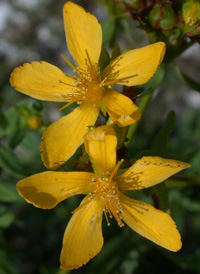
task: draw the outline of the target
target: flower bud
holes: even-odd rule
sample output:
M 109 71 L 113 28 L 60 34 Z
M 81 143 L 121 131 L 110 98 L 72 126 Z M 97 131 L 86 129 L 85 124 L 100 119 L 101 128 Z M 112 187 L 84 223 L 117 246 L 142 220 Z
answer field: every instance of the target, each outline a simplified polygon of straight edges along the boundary
M 127 4 L 129 4 L 132 8 L 136 9 L 140 7 L 140 1 L 138 0 L 127 0 L 123 1 Z
M 36 115 L 33 115 L 29 117 L 28 120 L 28 125 L 31 129 L 35 129 L 39 128 L 42 124 L 42 122 L 41 117 Z
M 183 17 L 185 24 L 189 25 L 187 26 L 192 26 L 196 24 L 200 18 L 200 2 L 197 0 L 190 0 L 186 2 L 185 2 L 182 9 L 183 13 Z
M 158 29 L 167 29 L 172 27 L 176 24 L 177 18 L 176 20 L 176 15 L 171 5 L 167 4 L 166 4 L 163 6 L 159 4 L 155 4 L 153 8 L 150 12 L 148 18 L 148 20 L 151 26 Z

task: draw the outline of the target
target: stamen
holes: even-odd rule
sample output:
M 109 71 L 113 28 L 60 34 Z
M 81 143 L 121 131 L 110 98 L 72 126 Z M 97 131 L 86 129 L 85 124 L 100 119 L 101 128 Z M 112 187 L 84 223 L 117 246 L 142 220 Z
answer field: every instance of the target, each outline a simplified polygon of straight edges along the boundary
M 106 218 L 107 224 L 109 227 L 110 225 L 107 215 L 106 210 L 104 210 L 104 214 Z
M 76 85 L 72 85 L 64 82 L 60 80 L 59 81 L 59 82 L 68 86 L 70 86 L 74 88 L 76 87 Z
M 103 83 L 105 84 L 103 85 L 108 85 L 106 86 L 111 85 L 121 82 L 126 82 L 126 80 L 127 80 L 134 77 L 138 76 L 138 74 L 133 75 L 129 76 L 119 79 L 121 78 L 118 79 L 114 79 Z
M 106 86 L 115 84 L 121 80 L 119 79 L 114 79 L 107 82 L 104 82 L 104 86 L 105 84 Z
M 79 73 L 79 72 L 71 62 L 62 54 L 61 55 L 61 56 L 68 64 L 78 75 Z
M 93 68 L 93 65 L 89 56 L 87 49 L 85 49 L 86 54 L 91 68 Z
M 74 103 L 74 101 L 73 101 L 71 102 L 70 102 L 64 105 L 63 107 L 59 108 L 59 112 L 60 111 L 66 108 L 70 105 Z
M 99 85 L 99 87 L 105 86 L 104 85 L 105 80 L 106 82 L 107 77 L 105 77 Z
M 120 161 L 119 161 L 110 175 L 110 176 L 107 182 L 109 184 L 112 180 L 114 176 L 117 172 L 120 166 L 124 161 L 123 159 Z

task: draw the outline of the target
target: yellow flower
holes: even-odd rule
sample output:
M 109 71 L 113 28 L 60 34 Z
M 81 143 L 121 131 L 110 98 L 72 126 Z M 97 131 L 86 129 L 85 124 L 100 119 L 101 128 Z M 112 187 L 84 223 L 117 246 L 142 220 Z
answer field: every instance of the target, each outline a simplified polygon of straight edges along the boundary
M 191 166 L 189 164 L 174 160 L 157 157 L 144 157 L 136 161 L 126 172 L 121 175 L 116 175 L 121 163 L 121 161 L 116 164 L 116 153 L 117 139 L 113 129 L 108 126 L 102 126 L 87 133 L 85 139 L 85 147 L 95 168 L 96 173 L 78 172 L 63 172 L 49 171 L 34 175 L 24 179 L 17 183 L 17 187 L 19 194 L 28 202 L 39 208 L 47 209 L 54 208 L 57 204 L 66 199 L 75 195 L 88 193 L 78 208 L 74 210 L 73 215 L 66 229 L 63 241 L 63 246 L 61 254 L 61 267 L 67 269 L 72 269 L 80 267 L 99 253 L 103 246 L 102 225 L 103 212 L 104 212 L 108 225 L 110 216 L 115 218 L 119 226 L 123 227 L 125 223 L 136 232 L 159 245 L 171 251 L 178 251 L 181 247 L 181 238 L 174 222 L 169 215 L 142 201 L 135 200 L 125 195 L 122 191 L 143 189 L 150 187 L 159 183 L 176 173 Z
M 96 18 L 81 7 L 71 2 L 67 2 L 63 9 L 65 30 L 68 48 L 78 67 L 74 67 L 64 56 L 64 58 L 73 69 L 77 76 L 68 76 L 58 68 L 44 61 L 28 63 L 16 68 L 12 73 L 10 79 L 11 86 L 21 92 L 37 99 L 44 100 L 62 102 L 68 102 L 67 106 L 73 102 L 77 102 L 81 105 L 68 115 L 64 116 L 57 121 L 50 125 L 43 135 L 41 144 L 42 160 L 47 168 L 54 168 L 62 164 L 72 156 L 76 150 L 83 142 L 83 136 L 88 132 L 88 126 L 93 125 L 98 116 L 101 105 L 106 110 L 114 123 L 121 127 L 130 125 L 135 123 L 140 119 L 141 115 L 139 110 L 135 104 L 127 97 L 116 91 L 112 88 L 114 84 L 133 86 L 144 84 L 153 76 L 161 62 L 165 53 L 165 44 L 160 42 L 138 49 L 132 50 L 120 56 L 113 61 L 100 73 L 98 65 L 102 44 L 102 32 L 101 27 Z

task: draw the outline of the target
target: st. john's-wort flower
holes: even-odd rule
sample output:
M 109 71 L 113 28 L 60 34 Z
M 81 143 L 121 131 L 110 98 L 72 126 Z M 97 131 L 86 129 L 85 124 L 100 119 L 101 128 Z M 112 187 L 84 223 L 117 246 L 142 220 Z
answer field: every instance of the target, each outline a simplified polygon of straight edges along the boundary
M 141 115 L 139 110 L 135 104 L 127 97 L 116 91 L 112 87 L 116 84 L 131 86 L 141 85 L 145 83 L 153 76 L 161 62 L 165 53 L 165 44 L 160 42 L 138 49 L 132 50 L 120 56 L 114 60 L 100 73 L 98 65 L 102 44 L 102 29 L 96 18 L 81 7 L 71 2 L 67 2 L 64 6 L 63 10 L 65 31 L 68 48 L 78 67 L 74 66 L 64 57 L 67 62 L 73 69 L 77 75 L 73 76 L 69 76 L 56 67 L 44 61 L 28 63 L 16 68 L 12 73 L 10 79 L 11 86 L 23 93 L 35 98 L 42 100 L 62 102 L 68 102 L 67 106 L 73 102 L 77 102 L 81 105 L 68 115 L 62 117 L 47 128 L 43 135 L 41 145 L 42 160 L 47 168 L 54 168 L 62 164 L 72 156 L 76 150 L 83 142 L 83 136 L 88 132 L 88 126 L 93 125 L 97 119 L 101 106 L 106 110 L 114 123 L 121 127 L 130 125 L 135 123 L 140 119 Z
M 178 251 L 181 247 L 181 238 L 174 222 L 168 214 L 163 212 L 144 202 L 136 200 L 127 196 L 124 191 L 144 189 L 155 185 L 163 181 L 178 172 L 191 166 L 189 164 L 179 161 L 157 157 L 143 157 L 135 162 L 130 168 L 121 175 L 116 175 L 122 161 L 116 163 L 116 153 L 117 139 L 114 130 L 108 126 L 102 126 L 91 131 L 86 134 L 84 143 L 87 152 L 95 168 L 96 173 L 80 172 L 69 172 L 49 171 L 31 176 L 20 181 L 17 185 L 18 193 L 28 202 L 39 208 L 48 209 L 53 208 L 62 201 L 77 194 L 87 194 L 78 208 L 73 211 L 73 215 L 65 231 L 61 256 L 61 267 L 67 269 L 72 269 L 80 267 L 99 253 L 103 246 L 102 225 L 103 212 L 109 225 L 110 225 L 109 218 L 114 217 L 121 228 L 125 223 L 136 232 L 159 245 L 171 251 Z

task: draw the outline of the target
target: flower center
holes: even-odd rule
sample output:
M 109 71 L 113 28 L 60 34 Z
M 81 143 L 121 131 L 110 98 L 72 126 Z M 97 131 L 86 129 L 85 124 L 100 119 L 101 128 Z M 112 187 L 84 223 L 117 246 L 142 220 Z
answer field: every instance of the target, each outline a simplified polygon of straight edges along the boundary
M 89 56 L 87 51 L 86 50 L 87 59 L 85 59 L 85 69 L 79 68 L 74 67 L 69 60 L 62 55 L 61 55 L 64 59 L 72 68 L 78 75 L 79 76 L 73 76 L 74 81 L 74 85 L 71 85 L 71 92 L 70 92 L 65 95 L 63 95 L 65 98 L 69 103 L 60 109 L 60 110 L 66 107 L 75 102 L 79 103 L 80 105 L 83 101 L 87 101 L 94 102 L 99 101 L 102 97 L 105 91 L 104 87 L 101 84 L 101 77 L 99 72 L 98 65 L 97 63 L 92 63 Z M 69 87 L 69 84 L 63 82 L 61 83 L 68 85 Z
M 122 221 L 122 206 L 120 202 L 119 197 L 118 183 L 114 180 L 114 176 L 115 176 L 122 162 L 121 160 L 116 166 L 112 173 L 111 174 L 107 171 L 108 172 L 103 173 L 97 178 L 93 178 L 90 184 L 91 186 L 91 191 L 89 194 L 89 199 L 100 199 L 103 205 L 103 210 L 107 221 L 107 225 L 110 226 L 110 221 L 109 223 L 108 214 L 110 218 L 114 217 L 120 227 L 123 227 L 124 225 Z
M 109 89 L 114 85 L 118 83 L 122 84 L 126 84 L 130 78 L 137 76 L 138 75 L 133 75 L 121 78 L 120 77 L 120 71 L 118 70 L 112 72 L 116 66 L 121 66 L 117 63 L 124 58 L 120 57 L 116 58 L 116 61 L 112 64 L 110 73 L 107 77 L 106 75 L 102 81 L 97 62 L 93 64 L 87 50 L 85 50 L 86 54 L 85 65 L 85 69 L 80 68 L 74 66 L 65 56 L 61 55 L 63 58 L 78 76 L 73 76 L 74 84 L 70 85 L 64 82 L 60 82 L 71 87 L 71 91 L 62 96 L 69 102 L 58 110 L 61 110 L 67 107 L 76 101 L 79 105 L 84 101 L 94 102 L 95 107 L 96 102 L 100 100 L 107 89 Z

